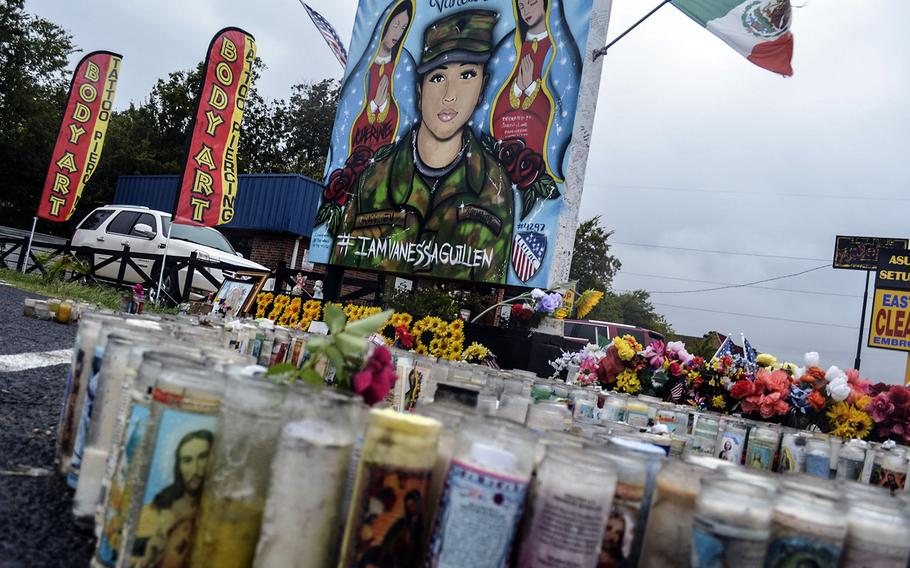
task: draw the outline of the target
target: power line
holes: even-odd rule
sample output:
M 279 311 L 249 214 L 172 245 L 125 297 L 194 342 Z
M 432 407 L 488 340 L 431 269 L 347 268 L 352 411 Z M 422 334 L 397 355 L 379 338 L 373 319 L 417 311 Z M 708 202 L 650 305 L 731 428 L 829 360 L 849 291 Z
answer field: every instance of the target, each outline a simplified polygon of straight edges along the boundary
M 849 298 L 861 298 L 861 295 L 816 291 L 781 288 L 753 285 L 748 285 L 749 288 L 783 292 L 808 294 L 817 296 L 819 295 Z M 686 278 L 634 272 L 622 270 L 620 275 L 628 275 L 669 280 L 710 284 L 725 285 L 734 285 L 728 282 L 712 281 Z
M 750 253 L 704 249 L 690 248 L 641 243 L 633 243 L 616 241 L 612 241 L 608 244 L 616 245 L 655 248 L 692 252 L 731 255 L 738 256 L 771 258 L 793 260 L 816 261 L 823 261 L 830 262 L 830 259 L 807 257 L 801 257 L 781 255 L 773 255 L 757 253 Z
M 739 190 L 705 189 L 630 185 L 590 183 L 585 186 L 591 186 L 609 188 L 683 192 L 717 194 L 724 194 L 747 195 L 766 197 L 790 197 L 816 199 L 835 199 L 869 201 L 910 201 L 909 197 L 900 197 L 878 196 L 870 197 L 862 195 L 823 194 L 780 192 L 767 192 Z
M 828 263 L 817 267 L 798 272 L 769 278 L 752 282 L 737 284 L 732 284 L 708 288 L 689 290 L 659 291 L 647 291 L 651 294 L 679 294 L 707 292 L 747 287 L 757 284 L 785 279 L 792 278 L 823 269 L 828 267 Z
M 852 326 L 819 322 L 792 319 L 741 313 L 692 307 L 661 303 L 654 303 L 654 305 L 659 305 L 665 307 L 698 311 L 720 314 L 769 320 L 810 325 L 814 325 L 835 328 L 840 328 L 853 330 L 857 329 L 856 326 Z

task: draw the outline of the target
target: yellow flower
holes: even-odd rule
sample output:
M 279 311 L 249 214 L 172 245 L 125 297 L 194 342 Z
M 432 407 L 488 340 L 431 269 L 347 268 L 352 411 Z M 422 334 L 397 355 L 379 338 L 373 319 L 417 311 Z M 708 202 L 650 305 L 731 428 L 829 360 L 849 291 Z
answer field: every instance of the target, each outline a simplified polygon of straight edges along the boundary
M 641 388 L 640 381 L 636 372 L 630 369 L 626 369 L 617 376 L 616 390 L 630 394 L 635 394 L 639 392 Z
M 481 344 L 473 341 L 462 353 L 460 358 L 464 361 L 471 362 L 482 362 L 490 356 L 490 350 Z
M 827 416 L 832 427 L 830 433 L 836 436 L 846 439 L 851 439 L 855 438 L 862 439 L 866 437 L 871 432 L 873 424 L 871 416 L 865 411 L 853 405 L 842 401 L 832 405 L 827 413 Z
M 589 289 L 582 293 L 576 304 L 577 308 L 577 317 L 580 319 L 584 319 L 602 299 L 604 295 L 603 292 L 591 289 Z
M 265 292 L 267 293 L 261 293 L 257 295 L 256 300 L 257 305 L 256 318 L 260 318 L 265 317 L 266 310 L 273 300 L 274 296 L 272 293 Z
M 720 395 L 715 395 L 711 400 L 711 404 L 713 408 L 718 409 L 723 409 L 725 406 L 725 402 L 724 397 Z
M 286 309 L 286 312 L 292 314 L 298 314 L 301 309 L 301 299 L 298 297 L 292 300 Z
M 623 361 L 628 361 L 632 359 L 637 352 L 629 342 L 624 338 L 616 337 L 612 340 L 612 344 L 616 347 L 619 358 Z
M 408 313 L 395 312 L 397 313 L 393 313 L 389 320 L 388 325 L 390 325 L 394 328 L 401 327 L 409 327 L 413 321 L 413 316 Z
M 302 308 L 303 312 L 303 317 L 312 321 L 318 321 L 321 315 L 322 304 L 317 300 L 309 300 L 304 303 Z
M 283 312 L 290 301 L 290 297 L 286 295 L 280 295 L 274 298 L 273 308 L 269 314 L 268 319 L 274 320 L 278 320 Z
M 762 353 L 757 355 L 756 362 L 759 366 L 764 367 L 770 367 L 776 364 L 777 360 L 775 356 L 771 354 L 766 353 Z

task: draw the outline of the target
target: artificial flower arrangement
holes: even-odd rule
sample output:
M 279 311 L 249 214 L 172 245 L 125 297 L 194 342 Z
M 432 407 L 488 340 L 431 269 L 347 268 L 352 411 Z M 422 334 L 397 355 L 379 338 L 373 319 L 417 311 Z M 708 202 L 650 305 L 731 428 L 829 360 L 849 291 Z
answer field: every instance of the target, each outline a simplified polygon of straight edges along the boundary
M 483 365 L 498 369 L 495 356 L 488 348 L 477 342 L 472 342 L 462 353 L 460 359 L 465 362 Z
M 759 354 L 751 359 L 737 354 L 720 355 L 708 360 L 689 354 L 683 343 L 655 341 L 643 349 L 631 336 L 616 337 L 606 349 L 589 346 L 576 353 L 565 353 L 550 364 L 555 370 L 553 377 L 565 379 L 570 365 L 579 366 L 575 382 L 582 385 L 595 384 L 608 391 L 656 396 L 668 401 L 722 413 L 734 413 L 758 420 L 770 421 L 804 429 L 813 428 L 847 439 L 858 438 L 910 442 L 910 388 L 899 385 L 874 384 L 855 370 L 842 370 L 835 366 L 825 369 L 820 366 L 818 352 L 806 353 L 803 367 L 792 363 L 780 363 L 772 354 Z M 591 368 L 596 368 L 596 382 L 592 380 Z
M 398 379 L 391 355 L 386 345 L 373 345 L 367 338 L 381 329 L 391 314 L 391 310 L 377 313 L 352 322 L 336 305 L 328 304 L 325 308 L 325 322 L 329 330 L 329 335 L 313 337 L 306 343 L 307 359 L 299 369 L 292 364 L 284 363 L 272 367 L 266 375 L 287 383 L 299 380 L 313 385 L 332 384 L 335 388 L 359 394 L 371 406 L 383 400 Z
M 386 345 L 408 350 L 413 350 L 420 354 L 454 361 L 462 359 L 465 340 L 463 320 L 459 319 L 448 322 L 434 316 L 429 316 L 415 322 L 410 314 L 400 312 L 390 313 L 377 331 L 385 340 Z M 370 318 L 381 312 L 381 308 L 350 304 L 344 305 L 328 302 L 324 304 L 317 300 L 308 300 L 302 303 L 299 297 L 292 298 L 284 295 L 275 296 L 270 293 L 257 294 L 257 317 L 268 317 L 281 326 L 307 331 L 312 321 L 319 321 L 330 307 L 341 311 L 349 323 Z
M 478 314 L 472 321 L 476 323 L 485 315 L 492 310 L 502 306 L 510 306 L 511 312 L 509 319 L 511 325 L 515 327 L 536 327 L 547 316 L 551 316 L 563 306 L 563 293 L 559 289 L 547 291 L 535 288 L 530 291 L 495 304 Z

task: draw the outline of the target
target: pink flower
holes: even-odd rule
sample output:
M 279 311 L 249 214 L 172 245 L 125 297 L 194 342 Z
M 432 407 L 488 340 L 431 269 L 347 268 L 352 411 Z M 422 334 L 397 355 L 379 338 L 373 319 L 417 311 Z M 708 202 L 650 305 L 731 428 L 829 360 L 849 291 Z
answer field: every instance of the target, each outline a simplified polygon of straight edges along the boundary
M 642 354 L 648 361 L 651 367 L 656 369 L 661 367 L 665 360 L 666 347 L 663 341 L 655 340 L 645 348 Z
M 895 408 L 893 403 L 890 400 L 887 393 L 882 393 L 875 396 L 872 400 L 868 408 L 875 422 L 883 422 L 889 419 Z
M 671 375 L 675 377 L 679 377 L 684 371 L 682 365 L 678 362 L 673 361 L 669 366 L 667 370 Z
M 377 346 L 369 357 L 363 369 L 353 376 L 353 391 L 362 396 L 365 402 L 371 406 L 384 399 L 393 386 L 398 378 L 393 365 L 390 352 L 386 347 Z
M 755 386 L 748 378 L 734 383 L 731 392 L 731 396 L 739 399 L 751 396 L 755 393 Z
M 783 400 L 779 392 L 774 392 L 770 394 L 761 396 L 758 405 L 760 415 L 764 418 L 770 418 L 775 415 L 779 415 L 786 414 L 789 409 L 789 405 Z
M 756 380 L 757 386 L 763 388 L 769 393 L 775 393 L 779 394 L 781 398 L 786 398 L 790 391 L 791 382 L 789 376 L 785 371 L 780 370 L 769 372 L 763 368 L 756 373 Z

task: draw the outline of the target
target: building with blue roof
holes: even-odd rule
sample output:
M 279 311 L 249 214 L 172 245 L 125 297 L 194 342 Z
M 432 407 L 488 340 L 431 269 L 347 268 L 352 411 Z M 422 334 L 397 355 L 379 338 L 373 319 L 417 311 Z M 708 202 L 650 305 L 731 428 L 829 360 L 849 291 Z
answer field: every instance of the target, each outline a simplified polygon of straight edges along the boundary
M 232 222 L 217 227 L 245 257 L 271 268 L 282 261 L 294 269 L 305 264 L 315 217 L 323 187 L 319 182 L 300 174 L 244 174 L 239 176 L 239 188 Z M 179 175 L 129 175 L 119 177 L 115 191 L 114 204 L 143 206 L 172 213 L 180 181 Z

